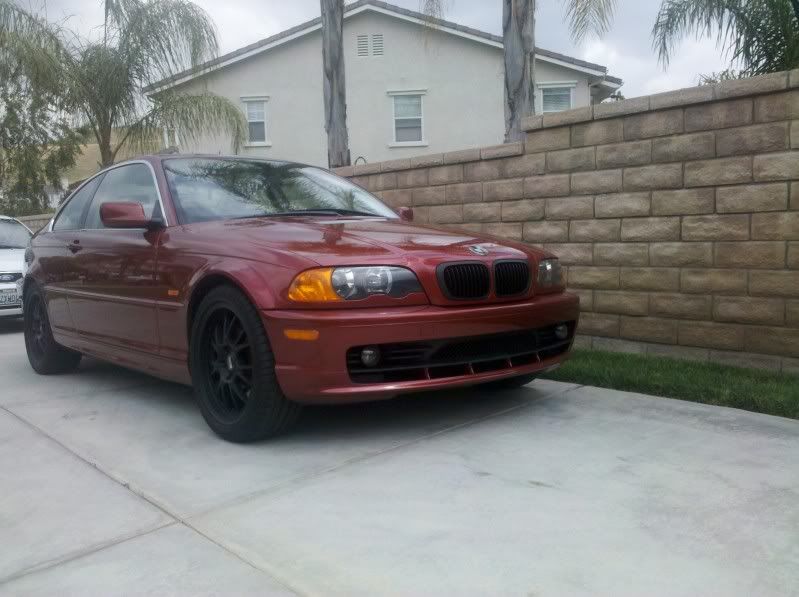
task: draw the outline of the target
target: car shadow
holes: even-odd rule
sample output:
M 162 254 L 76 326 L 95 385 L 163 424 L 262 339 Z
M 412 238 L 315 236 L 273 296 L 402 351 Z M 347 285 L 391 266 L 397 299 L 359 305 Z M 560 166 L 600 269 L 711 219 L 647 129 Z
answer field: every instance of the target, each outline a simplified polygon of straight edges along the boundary
M 424 433 L 434 433 L 450 427 L 481 419 L 516 406 L 524 399 L 533 397 L 534 393 L 526 388 L 504 391 L 490 390 L 478 387 L 408 394 L 387 400 L 335 405 L 310 405 L 306 407 L 294 428 L 287 436 L 293 438 L 303 437 L 307 438 L 365 434 L 371 434 L 382 428 L 410 427 L 418 429 Z
M 387 400 L 346 404 L 308 405 L 304 408 L 296 424 L 284 435 L 250 445 L 263 446 L 285 442 L 292 443 L 309 441 L 358 440 L 401 429 L 414 429 L 422 436 L 436 433 L 452 427 L 477 421 L 520 405 L 533 402 L 546 394 L 533 385 L 517 389 L 500 390 L 477 386 L 461 389 L 414 393 Z M 165 416 L 184 416 L 198 414 L 192 389 L 183 385 L 167 382 L 108 363 L 85 357 L 79 372 L 72 375 L 93 376 L 95 381 L 110 379 L 129 381 L 131 388 L 146 388 L 146 391 L 134 391 L 129 394 L 133 399 L 154 403 L 165 410 Z M 206 426 L 197 416 L 197 425 Z
M 19 333 L 23 332 L 24 326 L 23 318 L 21 317 L 0 317 L 0 334 L 6 334 Z

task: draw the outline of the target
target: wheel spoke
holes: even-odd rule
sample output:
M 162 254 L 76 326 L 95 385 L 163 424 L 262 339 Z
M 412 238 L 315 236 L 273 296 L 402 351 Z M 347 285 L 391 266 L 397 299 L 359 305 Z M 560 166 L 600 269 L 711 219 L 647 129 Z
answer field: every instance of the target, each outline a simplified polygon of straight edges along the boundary
M 252 393 L 253 379 L 253 352 L 246 329 L 241 320 L 231 311 L 222 307 L 211 318 L 204 334 L 204 357 L 207 394 L 212 408 L 222 420 L 229 421 L 237 419 L 244 409 Z
M 246 401 L 246 397 L 242 391 L 237 385 L 233 379 L 230 384 L 230 388 L 233 396 L 239 405 L 243 406 Z

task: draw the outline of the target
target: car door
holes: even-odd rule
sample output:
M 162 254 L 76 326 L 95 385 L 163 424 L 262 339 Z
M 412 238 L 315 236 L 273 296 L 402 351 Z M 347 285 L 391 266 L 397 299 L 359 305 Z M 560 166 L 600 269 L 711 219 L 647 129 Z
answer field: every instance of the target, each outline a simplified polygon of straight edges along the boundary
M 158 341 L 155 306 L 155 296 L 157 245 L 161 230 L 131 229 L 112 229 L 104 227 L 100 215 L 100 207 L 104 202 L 132 201 L 141 203 L 146 214 L 153 217 L 161 217 L 160 199 L 151 166 L 143 161 L 119 166 L 106 172 L 87 209 L 83 229 L 77 232 L 72 243 L 75 264 L 81 283 L 69 292 L 69 305 L 77 332 L 89 340 L 128 349 L 155 353 L 158 349 Z
M 75 266 L 73 249 L 76 236 L 82 225 L 86 209 L 102 179 L 102 174 L 85 183 L 74 192 L 56 215 L 51 228 L 42 231 L 36 236 L 35 250 L 40 269 L 40 281 L 43 285 L 50 323 L 54 334 L 67 333 L 74 331 L 74 321 L 69 310 L 68 293 L 79 284 L 78 272 Z

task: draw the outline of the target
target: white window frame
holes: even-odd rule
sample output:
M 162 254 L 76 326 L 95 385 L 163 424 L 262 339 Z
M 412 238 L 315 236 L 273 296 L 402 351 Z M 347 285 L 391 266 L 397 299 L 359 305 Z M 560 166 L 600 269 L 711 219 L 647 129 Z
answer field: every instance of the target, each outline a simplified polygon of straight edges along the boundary
M 544 112 L 543 95 L 543 89 L 560 88 L 570 88 L 570 107 L 567 109 L 573 109 L 575 106 L 575 89 L 577 86 L 577 81 L 559 81 L 555 82 L 538 83 L 536 86 L 537 88 L 537 106 L 541 108 L 537 111 L 542 114 L 547 113 L 556 113 L 551 111 Z
M 270 100 L 270 95 L 264 94 L 246 95 L 240 97 L 245 118 L 249 125 L 248 108 L 248 103 L 262 102 L 264 106 L 264 141 L 257 141 L 253 142 L 249 140 L 249 127 L 248 128 L 248 138 L 244 146 L 247 147 L 271 147 L 272 143 L 269 136 L 268 113 L 268 104 Z M 254 122 L 262 122 L 260 121 L 251 121 Z
M 407 90 L 389 90 L 387 93 L 390 99 L 392 105 L 391 134 L 392 141 L 387 145 L 391 148 L 400 147 L 427 147 L 429 144 L 426 139 L 425 130 L 424 107 L 424 97 L 427 93 L 427 89 L 411 89 Z M 396 105 L 394 99 L 395 96 L 420 96 L 420 111 L 421 137 L 421 141 L 411 141 L 401 142 L 396 140 Z

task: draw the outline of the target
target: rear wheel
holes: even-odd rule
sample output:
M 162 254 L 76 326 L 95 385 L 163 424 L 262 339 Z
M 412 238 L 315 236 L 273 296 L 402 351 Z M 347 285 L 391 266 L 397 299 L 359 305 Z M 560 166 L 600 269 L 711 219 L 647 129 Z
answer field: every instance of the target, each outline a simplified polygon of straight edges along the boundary
M 528 374 L 499 380 L 483 384 L 483 388 L 500 390 L 515 389 L 522 387 L 530 383 L 536 379 L 537 375 L 533 374 Z
M 212 430 L 225 440 L 241 443 L 255 441 L 277 435 L 290 427 L 298 417 L 302 406 L 284 397 L 276 378 L 274 357 L 258 312 L 241 292 L 231 287 L 220 287 L 211 291 L 200 303 L 192 326 L 190 364 L 193 384 L 202 414 Z
M 24 336 L 27 355 L 32 368 L 39 374 L 56 374 L 74 371 L 79 365 L 81 358 L 81 354 L 60 345 L 54 340 L 43 295 L 39 289 L 34 287 L 26 293 L 23 312 L 24 320 Z

